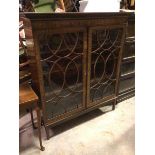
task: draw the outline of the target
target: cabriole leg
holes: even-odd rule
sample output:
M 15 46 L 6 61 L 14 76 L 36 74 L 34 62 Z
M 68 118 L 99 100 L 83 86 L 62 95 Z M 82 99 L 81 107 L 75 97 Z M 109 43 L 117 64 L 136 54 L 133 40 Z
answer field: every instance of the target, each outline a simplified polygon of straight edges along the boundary
M 42 144 L 41 131 L 41 120 L 40 109 L 38 107 L 36 108 L 37 116 L 38 130 L 39 137 L 40 147 L 41 151 L 44 151 L 45 149 Z

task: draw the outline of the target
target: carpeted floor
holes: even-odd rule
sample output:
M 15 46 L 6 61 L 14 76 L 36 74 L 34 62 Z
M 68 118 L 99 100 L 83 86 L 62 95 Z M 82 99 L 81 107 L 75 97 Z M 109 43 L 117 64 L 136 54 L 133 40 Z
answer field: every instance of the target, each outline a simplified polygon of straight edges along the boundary
M 135 155 L 135 113 L 134 109 L 135 105 L 134 103 L 135 97 L 122 102 L 117 105 L 115 110 L 111 112 L 111 106 L 104 107 L 96 110 L 84 115 L 77 118 L 69 121 L 51 129 L 50 132 L 51 137 L 50 140 L 46 140 L 46 136 L 45 131 L 43 126 L 42 129 L 43 144 L 45 147 L 45 151 L 39 151 L 39 141 L 37 135 L 37 130 L 33 131 L 30 119 L 30 115 L 26 115 L 20 119 L 20 133 L 19 137 L 20 147 L 20 155 L 39 155 L 37 154 L 44 155 Z

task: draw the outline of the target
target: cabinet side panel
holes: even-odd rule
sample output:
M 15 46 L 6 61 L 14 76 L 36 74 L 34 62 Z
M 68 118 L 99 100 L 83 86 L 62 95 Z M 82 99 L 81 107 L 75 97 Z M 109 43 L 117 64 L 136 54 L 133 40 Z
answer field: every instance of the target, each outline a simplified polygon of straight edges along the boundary
M 32 33 L 32 26 L 30 20 L 26 18 L 23 18 L 24 28 L 26 41 L 27 51 L 26 50 L 28 58 L 30 62 L 30 67 L 32 82 L 32 86 L 35 91 L 39 97 L 41 96 L 40 91 L 40 84 L 39 79 L 38 66 L 36 56 L 37 53 L 36 52 L 34 44 L 34 40 L 33 36 L 34 36 L 33 34 L 34 30 Z

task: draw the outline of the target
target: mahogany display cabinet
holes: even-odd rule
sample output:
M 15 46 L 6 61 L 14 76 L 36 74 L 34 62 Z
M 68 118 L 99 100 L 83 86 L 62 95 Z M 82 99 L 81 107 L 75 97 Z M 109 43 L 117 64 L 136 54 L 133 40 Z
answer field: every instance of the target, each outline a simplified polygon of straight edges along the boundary
M 30 67 L 32 74 L 32 84 L 33 88 L 37 93 L 40 98 L 40 101 L 43 113 L 43 118 L 47 136 L 49 139 L 48 126 L 54 126 L 60 123 L 73 118 L 99 107 L 107 104 L 111 102 L 114 110 L 117 99 L 119 88 L 120 67 L 122 58 L 122 52 L 125 38 L 128 15 L 127 13 L 50 13 L 25 13 L 26 18 L 24 24 L 27 41 L 27 50 L 30 61 Z M 32 33 L 33 39 L 28 35 Z

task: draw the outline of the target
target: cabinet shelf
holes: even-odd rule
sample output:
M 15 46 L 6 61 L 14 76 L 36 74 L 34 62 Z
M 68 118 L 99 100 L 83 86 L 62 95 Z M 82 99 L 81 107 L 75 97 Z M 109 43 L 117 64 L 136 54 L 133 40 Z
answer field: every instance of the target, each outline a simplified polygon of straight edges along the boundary
M 125 78 L 133 76 L 135 76 L 135 72 L 131 72 L 129 73 L 123 74 L 122 73 L 121 78 Z
M 131 61 L 135 61 L 135 56 L 129 56 L 131 57 L 127 57 L 123 58 L 123 63 Z

